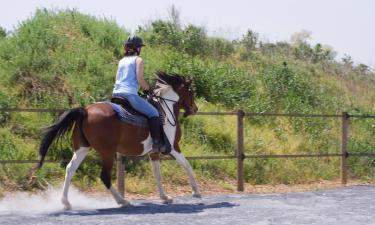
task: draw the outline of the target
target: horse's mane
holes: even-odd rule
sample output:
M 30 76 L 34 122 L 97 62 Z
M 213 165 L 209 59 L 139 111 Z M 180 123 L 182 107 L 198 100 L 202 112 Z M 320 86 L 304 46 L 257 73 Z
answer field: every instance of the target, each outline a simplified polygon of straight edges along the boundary
M 156 72 L 156 77 L 157 77 L 155 86 L 156 90 L 159 94 L 164 93 L 170 89 L 171 88 L 179 86 L 179 85 L 185 81 L 185 78 L 182 76 L 177 74 L 173 74 L 169 75 L 165 72 L 163 71 L 160 71 Z
M 158 71 L 157 73 L 156 71 L 157 83 L 161 83 L 168 84 L 172 86 L 177 86 L 184 82 L 185 80 L 186 79 L 182 76 L 177 74 L 173 74 L 169 75 L 167 73 L 163 71 Z

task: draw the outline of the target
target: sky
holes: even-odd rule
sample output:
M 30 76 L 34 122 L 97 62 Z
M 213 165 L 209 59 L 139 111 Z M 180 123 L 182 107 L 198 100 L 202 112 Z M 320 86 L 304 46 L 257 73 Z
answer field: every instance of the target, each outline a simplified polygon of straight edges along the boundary
M 173 4 L 179 11 L 182 24 L 192 24 L 205 27 L 210 36 L 218 36 L 230 39 L 240 38 L 249 29 L 259 33 L 261 40 L 273 42 L 280 41 L 289 41 L 292 34 L 304 30 L 311 32 L 311 44 L 321 43 L 332 47 L 338 54 L 336 59 L 339 60 L 346 54 L 351 56 L 356 64 L 363 63 L 375 69 L 375 0 L 369 0 L 243 0 L 154 0 L 107 0 L 103 1 L 87 0 L 10 0 L 0 0 L 0 26 L 9 31 L 14 30 L 19 23 L 32 16 L 37 8 L 59 9 L 74 8 L 83 13 L 113 19 L 120 25 L 131 31 L 135 31 L 138 25 L 145 25 L 151 20 L 168 18 L 168 10 Z

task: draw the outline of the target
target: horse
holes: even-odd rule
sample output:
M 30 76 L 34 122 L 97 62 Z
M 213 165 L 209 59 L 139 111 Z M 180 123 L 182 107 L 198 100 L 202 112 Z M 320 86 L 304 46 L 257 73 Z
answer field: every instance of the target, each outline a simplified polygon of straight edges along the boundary
M 159 153 L 152 152 L 152 140 L 148 128 L 122 122 L 117 117 L 111 105 L 107 102 L 99 102 L 83 107 L 78 107 L 67 110 L 61 115 L 57 121 L 44 130 L 39 150 L 39 160 L 37 168 L 41 168 L 49 147 L 55 140 L 60 138 L 67 132 L 72 130 L 72 145 L 73 155 L 71 161 L 67 166 L 63 188 L 61 201 L 67 211 L 72 208 L 68 198 L 68 193 L 70 184 L 73 176 L 83 160 L 91 149 L 95 149 L 102 161 L 102 167 L 100 177 L 102 182 L 118 204 L 122 206 L 131 206 L 130 202 L 124 199 L 111 184 L 111 172 L 116 154 L 117 153 L 127 156 L 143 156 L 148 154 L 151 162 L 153 174 L 156 179 L 160 198 L 165 203 L 170 203 L 174 200 L 166 194 L 163 189 L 160 168 L 160 157 Z M 198 110 L 194 100 L 194 94 L 192 90 L 192 80 L 187 79 L 183 76 L 175 74 L 169 75 L 164 72 L 156 72 L 157 77 L 154 90 L 155 98 L 159 99 L 164 116 L 163 127 L 166 135 L 172 147 L 169 154 L 176 159 L 177 163 L 185 169 L 189 177 L 193 197 L 201 198 L 201 195 L 194 177 L 192 167 L 181 152 L 179 145 L 181 134 L 181 129 L 179 121 L 179 113 L 182 108 L 184 111 L 183 117 L 196 114 Z

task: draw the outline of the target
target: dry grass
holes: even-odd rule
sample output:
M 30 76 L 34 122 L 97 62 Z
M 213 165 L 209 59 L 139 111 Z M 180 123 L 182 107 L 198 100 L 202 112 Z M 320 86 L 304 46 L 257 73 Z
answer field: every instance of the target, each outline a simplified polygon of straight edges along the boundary
M 255 185 L 248 183 L 244 183 L 244 192 L 237 192 L 237 180 L 227 178 L 223 180 L 208 179 L 201 177 L 196 180 L 203 196 L 242 194 L 266 194 L 279 193 L 302 192 L 325 190 L 343 187 L 339 179 L 331 180 L 323 180 L 313 181 L 296 184 Z M 125 185 L 126 186 L 125 197 L 132 200 L 139 199 L 159 199 L 159 194 L 157 190 L 155 179 L 147 178 L 143 179 L 138 177 L 132 177 L 130 176 L 126 178 Z M 192 191 L 189 182 L 174 182 L 170 180 L 164 180 L 163 185 L 164 189 L 167 194 L 172 197 L 190 196 Z M 98 180 L 94 185 L 84 187 L 75 185 L 79 190 L 94 196 L 109 195 L 102 183 Z M 345 186 L 368 185 L 374 184 L 374 182 L 368 182 L 351 178 Z M 0 198 L 17 191 L 25 191 L 18 188 L 10 189 L 3 189 L 0 185 Z M 39 187 L 35 189 L 30 189 L 29 192 L 37 192 L 41 190 Z M 113 186 L 117 187 L 117 181 L 113 181 Z M 62 184 L 57 185 L 53 183 L 53 186 L 62 187 Z
M 228 180 L 219 182 L 211 181 L 207 181 L 201 180 L 197 182 L 203 196 L 221 195 L 240 194 L 264 194 L 279 193 L 302 192 L 325 190 L 343 187 L 340 180 L 324 180 L 308 182 L 301 184 L 287 185 L 283 184 L 271 185 L 253 185 L 246 182 L 244 192 L 238 192 L 236 187 L 237 183 L 236 180 Z M 176 197 L 187 196 L 191 195 L 191 189 L 190 185 L 186 185 L 164 184 L 165 192 L 172 197 Z M 159 199 L 158 193 L 155 186 L 153 186 L 154 191 L 146 193 L 132 193 L 126 192 L 124 196 L 128 199 Z M 359 180 L 350 180 L 346 186 L 367 185 L 374 184 L 372 183 L 364 182 Z

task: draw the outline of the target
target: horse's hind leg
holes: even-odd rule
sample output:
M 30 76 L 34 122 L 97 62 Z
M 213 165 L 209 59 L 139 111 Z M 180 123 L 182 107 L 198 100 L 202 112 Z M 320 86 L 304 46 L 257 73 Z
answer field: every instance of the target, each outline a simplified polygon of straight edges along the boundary
M 110 193 L 111 193 L 115 200 L 119 205 L 126 206 L 130 206 L 131 204 L 122 197 L 112 185 L 111 182 L 111 173 L 113 165 L 114 157 L 103 157 L 102 155 L 103 161 L 101 175 L 100 177 L 102 181 Z
M 69 164 L 67 165 L 66 170 L 66 174 L 63 189 L 62 199 L 61 200 L 64 206 L 64 209 L 68 210 L 72 208 L 68 200 L 68 193 L 70 184 L 73 176 L 81 163 L 86 156 L 89 150 L 89 147 L 82 147 L 80 148 L 74 152 L 73 156 Z
M 171 151 L 173 152 L 169 153 L 176 159 L 177 163 L 181 165 L 186 171 L 189 177 L 190 183 L 192 187 L 193 193 L 192 191 L 193 197 L 200 198 L 201 198 L 201 194 L 200 193 L 196 182 L 194 176 L 192 168 L 190 164 L 182 154 L 174 150 Z

